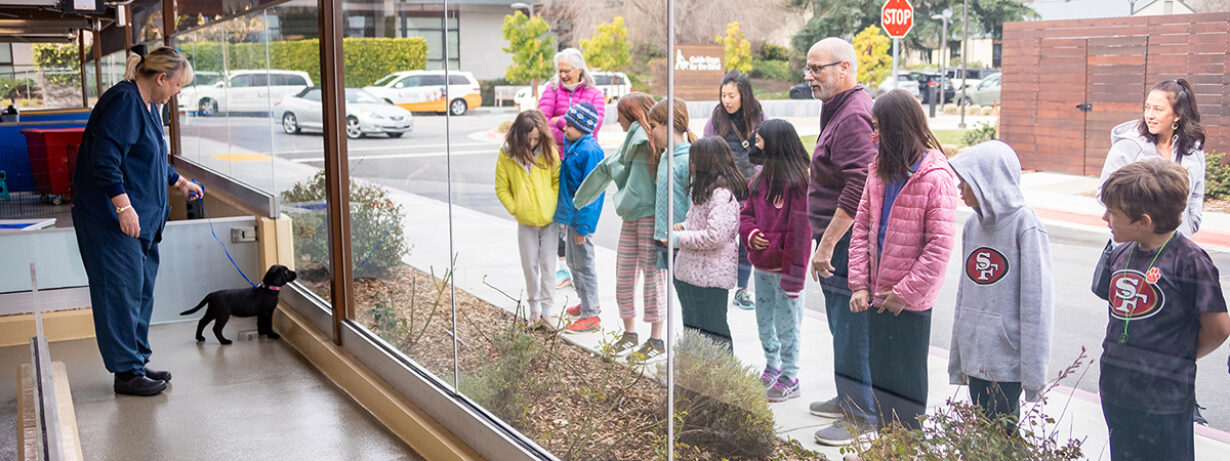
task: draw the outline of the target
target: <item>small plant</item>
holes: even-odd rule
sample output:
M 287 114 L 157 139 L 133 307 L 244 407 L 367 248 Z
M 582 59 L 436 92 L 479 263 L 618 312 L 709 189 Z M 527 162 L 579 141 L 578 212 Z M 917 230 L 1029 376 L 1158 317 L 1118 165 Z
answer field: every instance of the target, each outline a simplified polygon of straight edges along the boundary
M 764 459 L 772 454 L 775 446 L 774 420 L 765 396 L 765 391 L 751 367 L 742 364 L 727 350 L 713 341 L 687 328 L 675 347 L 675 407 L 677 447 L 693 446 L 711 448 L 714 452 L 752 459 Z
M 402 258 L 409 252 L 401 224 L 405 216 L 402 205 L 392 202 L 385 188 L 352 181 L 350 185 L 350 195 L 352 258 L 355 277 L 374 277 L 386 274 L 389 269 L 402 264 Z M 303 207 L 288 212 L 293 218 L 292 230 L 295 237 L 296 254 L 305 265 L 329 260 L 328 224 L 323 207 L 325 200 L 325 175 L 321 170 L 309 180 L 295 184 L 292 188 L 281 193 L 281 200 Z
M 1206 184 L 1205 199 L 1225 199 L 1230 198 L 1230 164 L 1227 164 L 1226 153 L 1210 151 L 1206 156 Z
M 1060 441 L 1058 431 L 1058 418 L 1044 414 L 1042 410 L 1049 393 L 1063 380 L 1076 374 L 1077 370 L 1084 366 L 1088 357 L 1083 346 L 1078 358 L 1044 389 L 1042 400 L 1031 405 L 1018 423 L 1007 416 L 991 419 L 978 406 L 951 398 L 933 413 L 919 417 L 921 429 L 908 430 L 897 423 L 881 430 L 875 440 L 867 448 L 856 444 L 842 449 L 842 453 L 854 453 L 863 461 L 915 460 L 924 461 L 958 460 L 963 461 L 1011 461 L 1020 460 L 1063 461 L 1081 459 L 1084 439 Z M 1005 429 L 1014 425 L 1019 428 L 1013 432 Z
M 964 146 L 972 146 L 984 142 L 997 139 L 997 129 L 995 125 L 985 122 L 978 122 L 974 128 L 966 132 L 962 139 Z

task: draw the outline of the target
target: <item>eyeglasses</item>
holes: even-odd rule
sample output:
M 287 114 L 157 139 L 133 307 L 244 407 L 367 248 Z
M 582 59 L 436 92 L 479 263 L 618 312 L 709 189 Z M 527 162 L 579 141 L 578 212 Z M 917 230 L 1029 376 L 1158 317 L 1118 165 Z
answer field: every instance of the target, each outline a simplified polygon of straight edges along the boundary
M 844 61 L 839 61 L 817 66 L 812 66 L 810 65 L 805 67 L 805 73 L 809 73 L 813 75 L 817 75 L 825 68 L 843 63 Z

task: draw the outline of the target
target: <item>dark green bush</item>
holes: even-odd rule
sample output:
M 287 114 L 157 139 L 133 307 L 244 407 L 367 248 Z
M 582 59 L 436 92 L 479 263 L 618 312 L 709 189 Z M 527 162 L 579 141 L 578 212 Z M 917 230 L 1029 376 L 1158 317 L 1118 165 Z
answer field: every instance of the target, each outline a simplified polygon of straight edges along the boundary
M 764 78 L 785 81 L 792 81 L 796 79 L 794 72 L 792 71 L 788 60 L 764 60 L 754 59 L 752 62 L 751 76 L 755 78 Z
M 997 139 L 997 129 L 995 125 L 987 122 L 978 122 L 976 127 L 966 132 L 961 140 L 965 146 L 972 146 L 984 142 Z
M 535 395 L 537 380 L 527 378 L 532 375 L 530 368 L 534 359 L 542 354 L 543 344 L 529 332 L 520 328 L 501 328 L 491 337 L 492 359 L 477 370 L 475 376 L 460 381 L 460 391 L 503 420 L 517 425 L 521 424 L 531 408 L 530 398 Z
M 361 87 L 369 85 L 385 75 L 399 71 L 424 69 L 426 64 L 427 47 L 425 39 L 418 37 L 403 38 L 343 38 L 346 87 Z M 320 83 L 318 38 L 294 41 L 274 41 L 268 43 L 268 61 L 266 61 L 266 43 L 231 43 L 226 45 L 226 70 L 271 68 L 307 72 L 316 84 Z M 223 71 L 222 44 L 217 42 L 187 42 L 180 44 L 180 49 L 189 57 L 196 71 Z
M 27 78 L 19 79 L 0 78 L 0 98 L 20 98 L 26 95 L 38 92 L 37 83 L 32 79 Z
M 1205 199 L 1225 199 L 1230 198 L 1230 164 L 1227 164 L 1226 153 L 1210 151 L 1206 156 L 1206 182 Z
M 762 60 L 789 60 L 791 56 L 791 52 L 789 48 L 782 46 L 766 42 L 758 50 L 755 58 Z
M 491 80 L 479 80 L 480 89 L 483 106 L 490 107 L 495 105 L 494 92 L 494 86 L 501 86 L 512 85 L 513 83 L 503 78 Z
M 389 199 L 387 191 L 379 186 L 361 184 L 351 181 L 350 202 L 353 265 L 355 277 L 368 277 L 384 275 L 388 269 L 400 265 L 408 250 L 402 225 L 405 214 L 402 206 Z M 286 211 L 293 219 L 292 227 L 296 256 L 304 263 L 329 261 L 328 223 L 323 209 L 301 208 Z M 281 194 L 282 201 L 294 205 L 319 205 L 325 202 L 325 176 L 322 170 L 307 181 L 299 183 Z

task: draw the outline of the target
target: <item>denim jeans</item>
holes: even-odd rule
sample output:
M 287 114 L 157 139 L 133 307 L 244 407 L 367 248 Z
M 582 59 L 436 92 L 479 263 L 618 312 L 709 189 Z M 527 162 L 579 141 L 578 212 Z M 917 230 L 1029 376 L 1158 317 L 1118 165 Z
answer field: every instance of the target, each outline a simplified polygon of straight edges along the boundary
M 767 366 L 774 369 L 779 369 L 787 379 L 798 379 L 799 329 L 802 317 L 802 308 L 805 297 L 801 292 L 798 298 L 789 298 L 781 288 L 781 274 L 756 269 L 754 273 L 755 293 L 755 311 L 759 336 Z
M 825 299 L 826 317 L 833 340 L 835 384 L 839 400 L 844 410 L 849 414 L 861 417 L 872 423 L 876 422 L 872 383 L 869 361 L 868 312 L 852 313 L 849 307 L 851 292 L 848 285 L 849 245 L 852 233 L 848 232 L 835 245 L 831 262 L 835 269 L 832 277 L 819 279 Z
M 1160 460 L 1189 461 L 1194 459 L 1194 431 L 1191 410 L 1173 414 L 1155 414 L 1121 406 L 1102 399 L 1103 412 L 1110 435 L 1111 461 Z

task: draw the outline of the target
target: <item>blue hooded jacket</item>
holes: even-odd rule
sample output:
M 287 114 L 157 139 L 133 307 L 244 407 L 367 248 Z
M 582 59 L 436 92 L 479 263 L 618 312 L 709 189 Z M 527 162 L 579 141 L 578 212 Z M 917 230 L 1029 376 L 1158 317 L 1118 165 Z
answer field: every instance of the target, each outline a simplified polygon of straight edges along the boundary
M 554 222 L 574 228 L 579 235 L 590 235 L 595 231 L 602 209 L 605 193 L 588 205 L 578 210 L 573 204 L 573 199 L 585 178 L 604 160 L 604 153 L 597 141 L 589 133 L 577 140 L 569 143 L 561 166 L 559 186 L 559 198 L 554 217 Z

